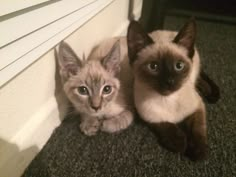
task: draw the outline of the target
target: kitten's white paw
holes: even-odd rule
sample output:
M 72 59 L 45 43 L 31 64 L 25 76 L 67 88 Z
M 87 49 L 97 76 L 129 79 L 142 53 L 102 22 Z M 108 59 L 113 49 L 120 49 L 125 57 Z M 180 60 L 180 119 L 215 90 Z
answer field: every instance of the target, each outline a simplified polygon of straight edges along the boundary
M 110 120 L 112 119 L 108 120 L 104 120 L 102 123 L 101 130 L 105 132 L 113 133 L 119 131 L 120 129 L 116 123 L 115 124 L 114 120 Z
M 89 120 L 85 120 L 81 122 L 80 127 L 81 131 L 86 135 L 88 136 L 92 136 L 96 134 L 98 132 L 100 125 L 99 121 L 96 119 L 91 119 Z
M 102 123 L 101 130 L 107 132 L 112 133 L 117 132 L 121 130 L 125 129 L 132 123 L 133 119 L 133 115 L 131 111 L 127 110 L 124 111 L 118 115 L 113 117 L 109 119 L 104 120 Z

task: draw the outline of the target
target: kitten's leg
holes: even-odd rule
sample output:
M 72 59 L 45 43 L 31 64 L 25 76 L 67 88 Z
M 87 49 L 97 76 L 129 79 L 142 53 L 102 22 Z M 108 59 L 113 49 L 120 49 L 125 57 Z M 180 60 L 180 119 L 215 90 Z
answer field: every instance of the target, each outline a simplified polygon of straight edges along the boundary
M 210 79 L 206 73 L 202 70 L 200 73 L 199 77 L 197 81 L 197 85 L 196 86 L 201 95 L 208 103 L 212 103 L 212 104 L 217 102 L 220 98 L 220 91 L 218 86 Z
M 80 128 L 82 132 L 86 135 L 91 136 L 96 134 L 99 129 L 100 125 L 100 123 L 98 119 L 96 117 L 82 116 L 82 120 L 80 124 Z
M 111 133 L 116 132 L 122 130 L 126 128 L 132 123 L 133 119 L 133 113 L 131 112 L 132 111 L 126 110 L 122 112 L 116 116 L 111 117 L 104 120 L 103 121 L 101 129 L 103 131 Z
M 162 146 L 169 150 L 169 151 L 176 152 L 184 153 L 186 148 L 186 137 L 184 132 L 175 124 L 168 122 L 163 122 L 161 123 L 149 123 L 150 128 L 157 134 L 159 142 Z
M 206 158 L 207 157 L 208 149 L 207 141 L 206 128 L 205 109 L 203 106 L 202 108 L 201 108 L 191 115 L 182 122 L 183 129 L 185 132 L 187 136 L 187 148 L 185 154 L 188 157 L 192 160 L 194 161 L 198 160 L 202 160 Z

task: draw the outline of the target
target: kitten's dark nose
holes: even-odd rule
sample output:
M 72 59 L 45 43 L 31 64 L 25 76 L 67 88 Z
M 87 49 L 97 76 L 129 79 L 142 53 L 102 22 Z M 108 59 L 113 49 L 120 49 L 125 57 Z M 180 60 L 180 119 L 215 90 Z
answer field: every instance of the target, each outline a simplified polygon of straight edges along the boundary
M 171 79 L 171 78 L 167 80 L 167 84 L 170 86 L 174 85 L 174 79 Z
M 90 107 L 96 111 L 98 111 L 99 108 L 100 110 L 100 106 L 92 106 Z

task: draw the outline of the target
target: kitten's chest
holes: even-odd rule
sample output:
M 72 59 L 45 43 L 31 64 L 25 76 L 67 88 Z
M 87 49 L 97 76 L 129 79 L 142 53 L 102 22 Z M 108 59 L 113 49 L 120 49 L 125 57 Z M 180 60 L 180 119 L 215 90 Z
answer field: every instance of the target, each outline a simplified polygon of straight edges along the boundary
M 191 92 L 193 93 L 187 93 L 184 95 L 173 94 L 173 95 L 166 97 L 164 97 L 159 95 L 145 94 L 141 94 L 144 92 L 138 93 L 136 91 L 135 96 L 135 103 L 138 111 L 141 117 L 145 120 L 149 122 L 156 122 L 154 123 L 164 122 L 169 121 L 167 122 L 177 123 L 181 121 L 196 110 L 198 106 L 198 98 L 196 94 L 197 93 Z

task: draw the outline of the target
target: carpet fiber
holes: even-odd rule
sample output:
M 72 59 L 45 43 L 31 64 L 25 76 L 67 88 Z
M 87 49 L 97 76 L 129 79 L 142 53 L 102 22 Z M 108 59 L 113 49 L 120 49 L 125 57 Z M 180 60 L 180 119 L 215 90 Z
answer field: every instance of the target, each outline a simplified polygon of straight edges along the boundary
M 236 26 L 197 20 L 198 30 L 197 45 L 199 49 L 204 69 L 210 76 L 221 88 L 221 99 L 216 105 L 207 105 L 207 109 L 208 137 L 210 149 L 208 160 L 201 162 L 193 162 L 182 156 L 167 151 L 159 146 L 153 133 L 144 125 L 140 121 L 136 121 L 132 126 L 118 134 L 112 134 L 100 133 L 96 136 L 91 137 L 87 137 L 81 133 L 78 127 L 78 117 L 71 117 L 66 119 L 55 131 L 45 146 L 26 170 L 23 177 L 124 177 L 223 177 L 236 177 L 236 171 L 236 91 Z M 186 19 L 173 17 L 168 17 L 165 22 L 165 29 L 177 30 L 185 23 Z

